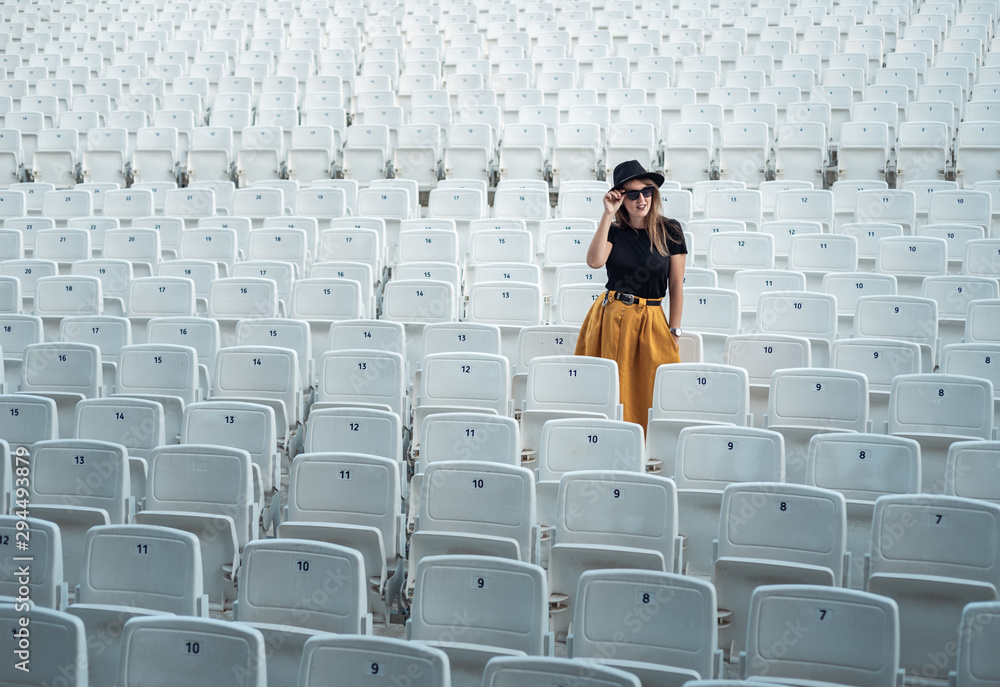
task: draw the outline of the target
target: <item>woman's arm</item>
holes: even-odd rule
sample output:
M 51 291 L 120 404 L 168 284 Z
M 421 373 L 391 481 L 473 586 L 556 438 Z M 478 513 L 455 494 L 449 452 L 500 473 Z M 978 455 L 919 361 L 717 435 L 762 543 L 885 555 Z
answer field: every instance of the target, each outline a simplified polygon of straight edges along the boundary
M 604 211 L 587 253 L 586 260 L 588 266 L 593 269 L 599 269 L 605 265 L 614 245 L 608 241 L 608 234 L 615 215 L 624 200 L 624 196 L 621 192 L 612 190 L 605 195 L 603 200 Z
M 686 254 L 670 255 L 670 270 L 668 280 L 668 294 L 669 300 L 668 321 L 670 328 L 681 328 L 681 322 L 683 310 L 683 288 Z

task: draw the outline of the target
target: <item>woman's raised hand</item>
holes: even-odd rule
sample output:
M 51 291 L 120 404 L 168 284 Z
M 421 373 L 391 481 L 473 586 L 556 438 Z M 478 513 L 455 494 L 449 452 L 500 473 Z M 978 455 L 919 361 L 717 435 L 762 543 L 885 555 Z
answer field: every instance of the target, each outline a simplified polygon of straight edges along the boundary
M 614 216 L 624 201 L 624 195 L 622 192 L 615 190 L 611 190 L 604 196 L 603 201 L 605 213 Z

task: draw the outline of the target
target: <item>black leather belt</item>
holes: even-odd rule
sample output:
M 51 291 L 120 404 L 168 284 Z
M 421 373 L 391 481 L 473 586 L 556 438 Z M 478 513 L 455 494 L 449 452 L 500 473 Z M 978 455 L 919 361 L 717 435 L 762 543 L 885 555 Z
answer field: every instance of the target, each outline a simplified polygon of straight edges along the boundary
M 622 302 L 627 305 L 632 305 L 638 302 L 644 301 L 646 306 L 658 306 L 662 304 L 662 299 L 643 299 L 635 295 L 618 292 L 609 292 L 609 294 L 614 299 Z M 607 301 L 607 295 L 605 298 L 605 304 Z

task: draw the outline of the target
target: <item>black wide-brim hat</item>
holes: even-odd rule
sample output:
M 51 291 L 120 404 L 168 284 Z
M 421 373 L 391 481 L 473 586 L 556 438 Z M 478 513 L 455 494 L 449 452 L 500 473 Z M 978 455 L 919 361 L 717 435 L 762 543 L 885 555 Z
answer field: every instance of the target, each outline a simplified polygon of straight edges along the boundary
M 637 160 L 630 160 L 621 163 L 616 166 L 613 173 L 613 189 L 619 189 L 626 183 L 631 180 L 638 178 L 645 178 L 649 179 L 658 187 L 662 186 L 665 179 L 663 175 L 655 172 L 647 172 Z

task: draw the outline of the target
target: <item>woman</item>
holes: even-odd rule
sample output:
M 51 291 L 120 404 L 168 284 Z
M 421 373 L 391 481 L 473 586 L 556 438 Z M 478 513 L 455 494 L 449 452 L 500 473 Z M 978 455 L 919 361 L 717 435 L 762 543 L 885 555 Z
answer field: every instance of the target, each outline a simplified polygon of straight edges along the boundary
M 603 197 L 604 211 L 587 253 L 587 266 L 596 269 L 606 265 L 608 275 L 607 292 L 593 304 L 582 325 L 575 354 L 615 359 L 619 365 L 620 397 L 624 407 L 624 420 L 642 425 L 645 430 L 652 401 L 655 373 L 660 364 L 680 362 L 677 344 L 682 314 L 684 269 L 687 250 L 681 226 L 676 220 L 665 218 L 660 213 L 661 201 L 658 189 L 665 179 L 661 174 L 646 171 L 638 161 L 632 160 L 618 164 L 613 173 L 614 187 Z M 666 296 L 669 300 L 668 318 L 664 316 L 661 301 Z

